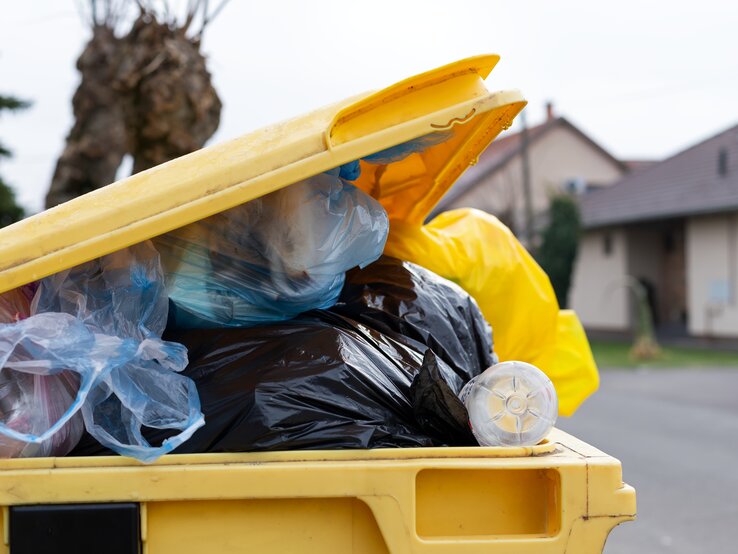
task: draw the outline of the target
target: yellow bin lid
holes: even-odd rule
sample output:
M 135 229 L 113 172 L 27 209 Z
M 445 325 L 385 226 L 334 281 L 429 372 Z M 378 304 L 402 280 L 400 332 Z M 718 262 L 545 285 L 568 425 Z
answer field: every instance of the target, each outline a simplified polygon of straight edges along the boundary
M 243 203 L 316 174 L 439 130 L 450 134 L 447 140 L 402 160 L 383 166 L 362 163 L 362 174 L 355 184 L 378 199 L 388 211 L 390 219 L 420 224 L 465 169 L 470 166 L 500 131 L 507 128 L 526 103 L 518 91 L 489 92 L 483 82 L 499 60 L 496 54 L 465 59 L 410 78 L 382 90 L 353 97 L 305 115 L 190 154 L 89 193 L 0 230 L 0 293 L 153 237 Z

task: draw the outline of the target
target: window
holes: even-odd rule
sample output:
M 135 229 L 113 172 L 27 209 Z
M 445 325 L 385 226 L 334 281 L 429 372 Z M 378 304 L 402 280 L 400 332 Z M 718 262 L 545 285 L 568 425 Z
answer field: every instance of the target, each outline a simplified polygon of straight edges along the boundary
M 721 177 L 725 177 L 728 172 L 728 152 L 726 148 L 721 148 L 718 154 L 718 173 Z
M 563 187 L 566 192 L 570 194 L 575 195 L 583 194 L 587 189 L 587 184 L 585 180 L 581 177 L 569 178 L 571 179 L 566 180 Z

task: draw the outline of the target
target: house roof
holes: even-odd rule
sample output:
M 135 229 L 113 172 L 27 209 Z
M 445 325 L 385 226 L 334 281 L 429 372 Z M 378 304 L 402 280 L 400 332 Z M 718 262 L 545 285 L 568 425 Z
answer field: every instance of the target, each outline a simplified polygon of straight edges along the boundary
M 511 134 L 503 135 L 492 143 L 480 156 L 477 164 L 466 170 L 433 211 L 433 215 L 442 211 L 462 196 L 502 168 L 512 159 L 522 152 L 522 132 Z M 543 123 L 528 129 L 528 141 L 530 145 L 539 140 L 557 127 L 564 127 L 572 131 L 588 143 L 619 168 L 627 171 L 627 166 L 612 155 L 564 117 L 554 117 Z
M 622 160 L 623 164 L 625 165 L 629 172 L 633 173 L 639 171 L 641 171 L 659 163 L 659 160 L 646 160 L 640 159 L 638 160 Z
M 589 228 L 643 221 L 736 210 L 738 206 L 738 124 L 681 152 L 655 165 L 630 174 L 611 186 L 585 194 L 581 200 L 582 219 L 584 226 Z M 718 157 L 727 156 L 727 172 L 722 176 L 718 169 Z

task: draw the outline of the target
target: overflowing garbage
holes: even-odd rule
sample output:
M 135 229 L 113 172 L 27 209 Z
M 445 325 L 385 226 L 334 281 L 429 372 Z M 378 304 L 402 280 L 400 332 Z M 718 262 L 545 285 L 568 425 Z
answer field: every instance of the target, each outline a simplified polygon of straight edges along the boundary
M 490 330 L 474 301 L 459 287 L 418 266 L 390 258 L 383 258 L 365 268 L 351 271 L 336 305 L 327 310 L 314 310 L 282 323 L 238 329 L 227 328 L 202 330 L 180 329 L 175 324 L 168 329 L 165 338 L 186 345 L 191 361 L 184 373 L 196 383 L 206 423 L 177 452 L 222 452 L 270 450 L 398 447 L 476 444 L 466 421 L 456 428 L 456 434 L 438 434 L 421 414 L 437 413 L 436 419 L 447 420 L 441 410 L 426 403 L 427 392 L 441 384 L 457 396 L 465 383 L 495 362 Z M 86 436 L 75 453 L 90 455 L 104 451 Z M 165 430 L 150 431 L 148 439 L 158 442 L 168 436 Z M 418 373 L 432 365 L 434 374 L 429 381 L 418 380 Z
M 514 294 L 537 293 L 528 258 L 516 261 L 505 251 L 507 266 L 483 275 L 487 282 L 449 281 L 448 268 L 433 272 L 418 253 L 421 240 L 393 222 L 394 239 L 383 205 L 351 183 L 362 173 L 358 160 L 168 233 L 0 295 L 0 457 L 122 454 L 148 463 L 167 453 L 237 452 L 270 450 L 535 444 L 547 435 L 556 418 L 557 402 L 553 383 L 531 364 L 500 363 L 492 342 L 493 301 L 478 288 L 511 287 L 510 275 L 521 281 Z M 435 133 L 362 159 L 367 164 L 390 163 L 444 140 L 443 133 Z M 556 332 L 557 308 L 552 312 L 540 300 L 548 334 Z M 519 330 L 503 324 L 498 332 L 510 350 L 509 334 L 525 346 Z M 480 267 L 489 268 L 488 253 L 482 254 Z M 449 246 L 444 259 L 459 255 Z M 432 249 L 440 249 L 437 231 Z M 530 345 L 534 356 L 541 345 Z
M 0 303 L 16 311 L 12 316 L 15 321 L 0 325 L 0 344 L 3 406 L 0 422 L 0 446 L 12 456 L 57 456 L 67 454 L 77 443 L 84 428 L 99 442 L 118 453 L 150 462 L 171 451 L 188 438 L 203 422 L 197 391 L 191 380 L 179 374 L 188 364 L 186 348 L 181 344 L 160 340 L 167 321 L 168 303 L 158 254 L 151 244 L 146 242 L 51 276 L 33 285 L 34 293 L 26 308 L 20 298 L 31 295 L 28 287 L 3 294 Z M 142 427 L 171 429 L 176 432 L 159 446 L 151 445 L 141 434 Z

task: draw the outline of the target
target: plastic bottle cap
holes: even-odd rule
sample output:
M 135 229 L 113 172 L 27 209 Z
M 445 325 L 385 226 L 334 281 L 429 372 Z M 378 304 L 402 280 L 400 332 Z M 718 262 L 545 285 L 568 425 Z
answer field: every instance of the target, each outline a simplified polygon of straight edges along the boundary
M 468 410 L 471 428 L 481 446 L 528 446 L 535 445 L 546 436 L 555 423 L 558 409 L 558 402 L 553 384 L 544 373 L 534 366 L 524 362 L 510 361 L 494 365 L 468 383 L 461 392 L 460 397 Z

